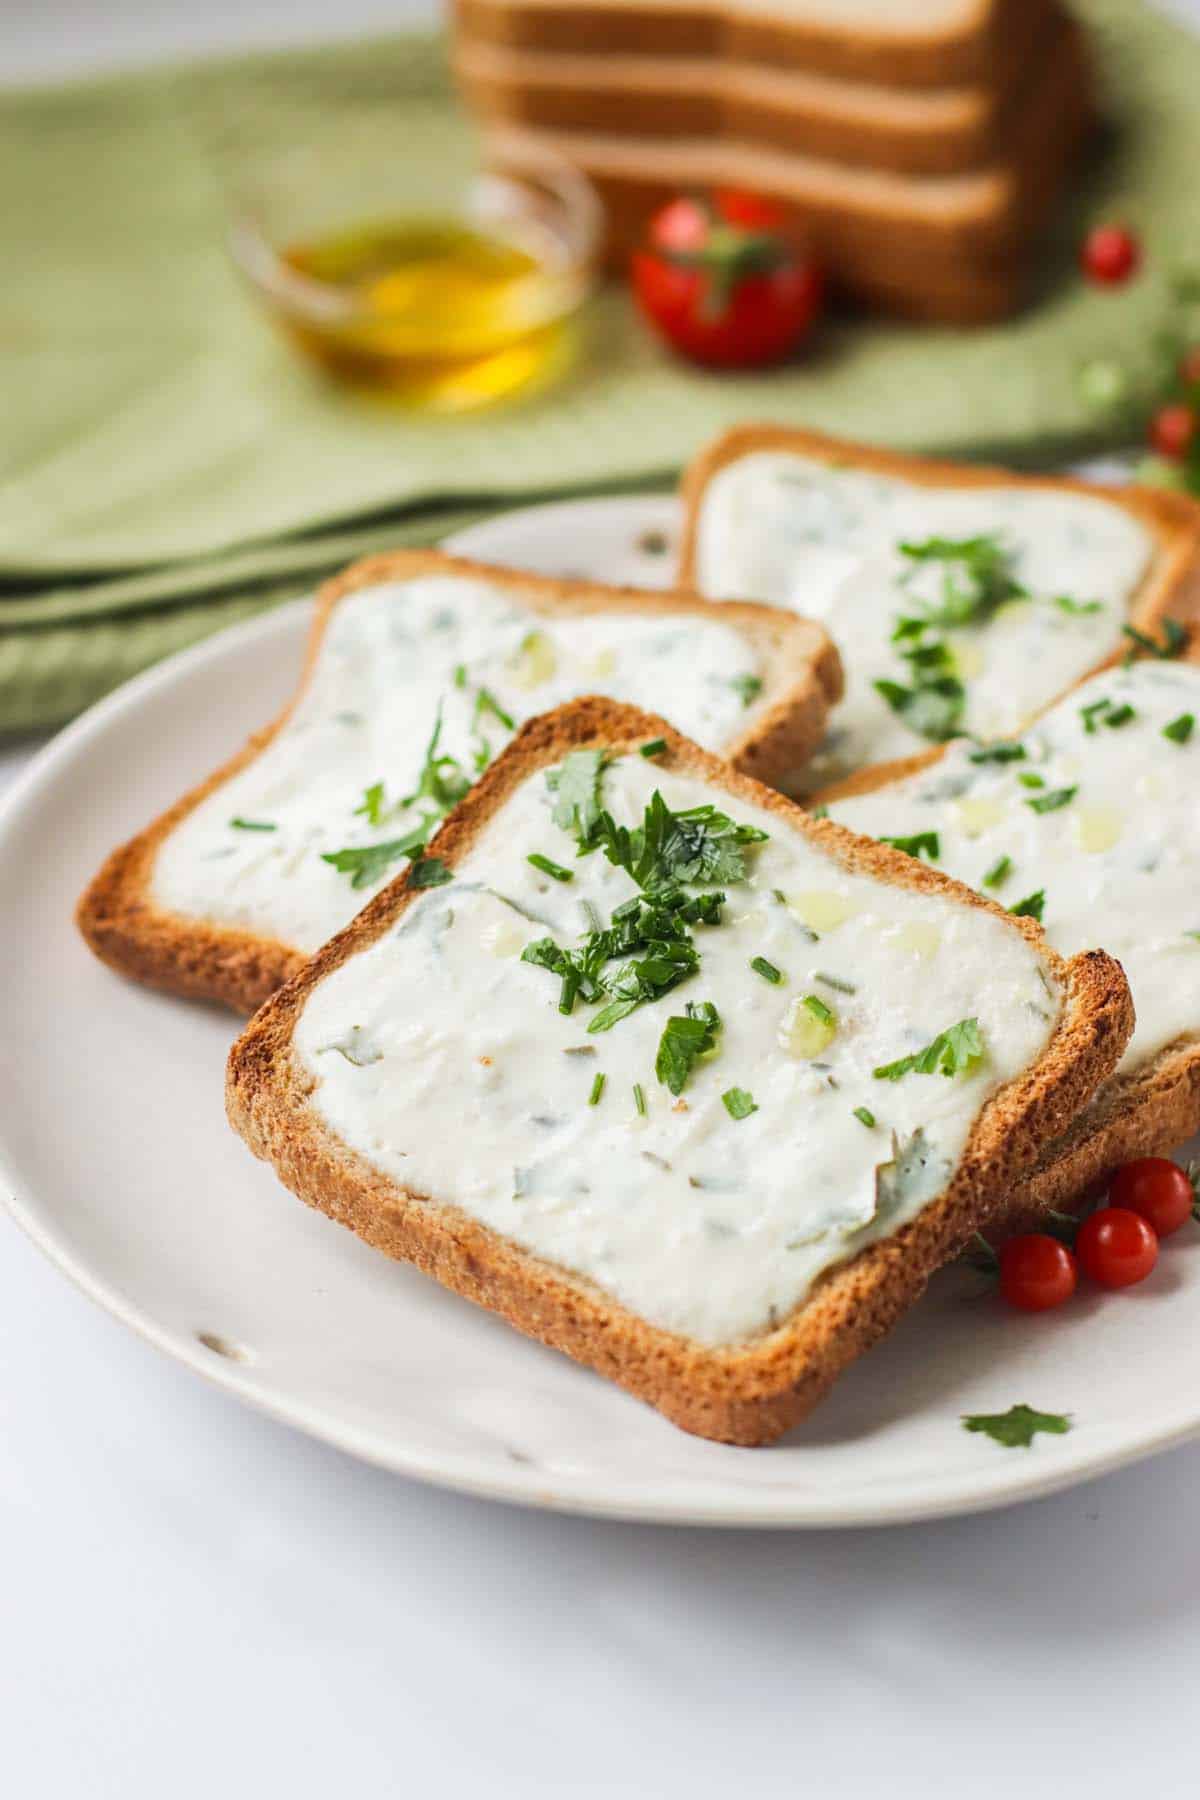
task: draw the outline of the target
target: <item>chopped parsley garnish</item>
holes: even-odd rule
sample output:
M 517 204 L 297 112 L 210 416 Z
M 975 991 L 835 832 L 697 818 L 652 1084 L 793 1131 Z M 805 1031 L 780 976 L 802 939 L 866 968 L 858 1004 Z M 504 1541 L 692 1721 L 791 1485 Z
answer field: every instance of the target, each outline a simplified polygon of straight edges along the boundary
M 486 714 L 491 714 L 509 732 L 516 730 L 516 720 L 500 704 L 490 689 L 481 686 L 477 692 L 474 711 L 474 723 L 477 729 L 482 717 Z
M 552 813 L 553 821 L 563 829 L 574 834 L 583 842 L 589 841 L 601 813 L 600 786 L 607 759 L 604 752 L 596 750 L 580 750 L 569 753 L 560 767 L 547 773 L 547 785 L 556 796 Z
M 1038 1411 L 1025 1404 L 1016 1404 L 1004 1413 L 992 1414 L 962 1415 L 962 1424 L 967 1431 L 985 1434 L 1004 1447 L 1031 1447 L 1034 1436 L 1039 1432 L 1056 1435 L 1066 1434 L 1071 1428 L 1070 1415 L 1058 1415 Z
M 573 872 L 539 852 L 529 853 L 526 859 L 530 865 L 559 882 L 569 882 L 574 879 Z
M 1044 889 L 1039 889 L 1007 909 L 1012 916 L 1021 917 L 1030 917 L 1039 922 L 1042 922 L 1045 902 L 1045 893 Z
M 465 687 L 467 679 L 467 672 L 465 664 L 460 662 L 455 667 L 453 673 L 453 684 L 457 690 Z
M 891 846 L 915 858 L 919 858 L 924 853 L 932 861 L 936 861 L 940 854 L 940 843 L 938 831 L 927 831 L 909 836 L 881 836 L 878 841 Z
M 712 885 L 741 882 L 746 877 L 745 847 L 765 840 L 768 834 L 760 829 L 735 822 L 709 804 L 673 813 L 656 789 L 645 809 L 642 825 L 632 828 L 616 825 L 610 813 L 602 810 L 586 842 L 580 841 L 581 852 L 600 847 L 609 861 L 626 871 L 640 888 L 651 891 L 680 882 Z
M 989 763 L 1006 764 L 1011 762 L 1025 760 L 1027 753 L 1025 747 L 1020 742 L 1002 742 L 992 745 L 979 747 L 969 753 L 968 760 L 973 764 L 982 764 Z
M 896 1081 L 911 1073 L 930 1074 L 939 1073 L 949 1077 L 968 1072 L 980 1062 L 985 1052 L 978 1018 L 968 1018 L 957 1023 L 937 1036 L 921 1051 L 873 1069 L 875 1079 Z
M 722 1100 L 729 1115 L 735 1120 L 742 1120 L 759 1110 L 751 1094 L 746 1090 L 733 1086 L 722 1094 Z
M 1160 660 L 1170 660 L 1178 657 L 1187 646 L 1189 639 L 1189 631 L 1172 618 L 1163 620 L 1163 640 L 1157 640 L 1128 623 L 1122 626 L 1123 633 L 1133 643 Z
M 823 983 L 836 991 L 853 996 L 857 991 L 856 985 L 840 977 L 821 971 L 814 971 L 813 979 Z
M 667 741 L 660 737 L 649 741 L 640 746 L 639 753 L 642 757 L 649 759 L 658 756 L 667 749 Z
M 820 804 L 811 809 L 809 813 L 810 819 L 819 820 L 827 819 L 829 816 L 828 806 L 824 804 Z
M 1011 857 L 1004 853 L 991 866 L 983 876 L 982 882 L 985 887 L 994 888 L 1000 887 L 1012 871 L 1013 865 Z
M 355 808 L 352 816 L 365 816 L 371 826 L 376 827 L 382 823 L 385 809 L 385 784 L 381 781 L 369 785 L 364 791 L 362 800 L 359 806 Z
M 957 674 L 953 656 L 942 642 L 935 640 L 928 643 L 917 641 L 900 653 L 909 668 L 910 686 L 887 679 L 877 679 L 873 685 L 879 694 L 911 730 L 935 742 L 945 741 L 959 731 L 965 705 L 966 689 Z
M 762 677 L 750 674 L 744 674 L 731 678 L 729 685 L 740 698 L 744 707 L 749 707 L 760 694 L 763 687 Z
M 1053 597 L 1052 603 L 1065 614 L 1075 617 L 1093 615 L 1103 610 L 1103 603 L 1097 600 L 1082 602 L 1067 595 L 1058 595 Z
M 853 1116 L 868 1129 L 874 1129 L 877 1123 L 875 1115 L 865 1106 L 860 1106 L 853 1109 Z
M 1039 774 L 1032 772 L 1023 772 L 1018 775 L 1019 784 L 1032 789 L 1040 789 L 1045 787 L 1045 778 Z
M 1116 706 L 1108 696 L 1102 698 L 1080 708 L 1080 715 L 1084 723 L 1085 732 L 1090 735 L 1094 735 L 1101 723 L 1111 728 L 1117 728 L 1131 721 L 1136 715 L 1133 707 L 1126 703 Z
M 439 704 L 431 735 L 424 754 L 415 789 L 400 801 L 400 808 L 406 808 L 426 801 L 432 810 L 427 822 L 426 835 L 428 837 L 428 825 L 448 813 L 465 795 L 471 786 L 471 780 L 454 756 L 439 752 L 442 724 L 442 712 Z
M 1104 715 L 1103 723 L 1110 728 L 1118 728 L 1132 721 L 1137 716 L 1134 707 L 1126 702 L 1114 707 Z
M 777 985 L 783 982 L 785 978 L 783 974 L 779 969 L 763 956 L 756 956 L 750 960 L 749 966 L 767 982 Z
M 1191 737 L 1195 726 L 1195 719 L 1192 713 L 1181 714 L 1165 726 L 1162 732 L 1163 737 L 1177 744 L 1182 745 L 1187 743 Z
M 236 815 L 228 821 L 231 828 L 244 831 L 259 832 L 274 832 L 277 828 L 275 822 L 250 820 Z
M 802 1005 L 809 1013 L 823 1024 L 827 1025 L 834 1024 L 836 1016 L 834 1012 L 820 997 L 813 994 L 807 994 L 802 1001 Z
M 424 889 L 445 885 L 453 880 L 452 872 L 439 857 L 415 859 L 408 873 L 408 884 L 410 888 Z
M 688 1081 L 697 1060 L 715 1050 L 721 1022 L 717 1009 L 710 1002 L 688 1003 L 685 1014 L 670 1017 L 663 1030 L 655 1061 L 655 1077 L 677 1097 Z
M 1039 814 L 1046 814 L 1064 807 L 1074 798 L 1078 791 L 1077 785 L 1047 791 L 1027 800 L 1025 804 Z
M 322 860 L 330 864 L 340 873 L 351 875 L 351 888 L 358 890 L 374 884 L 391 864 L 400 859 L 414 856 L 424 849 L 430 826 L 422 824 L 402 837 L 374 844 L 348 847 L 335 852 L 322 854 Z
M 939 604 L 928 607 L 925 622 L 941 626 L 958 626 L 976 621 L 1008 600 L 1027 597 L 1025 588 L 1013 577 L 1011 552 L 995 536 L 983 535 L 959 540 L 934 536 L 922 542 L 902 542 L 898 548 L 913 565 L 942 564 L 942 589 Z
M 644 1117 L 647 1111 L 645 1101 L 644 1092 L 640 1084 L 635 1083 L 633 1086 L 633 1094 L 636 1111 L 638 1115 Z
M 598 1072 L 595 1077 L 589 1094 L 588 1105 L 594 1107 L 599 1103 L 606 1083 L 606 1075 L 602 1072 Z

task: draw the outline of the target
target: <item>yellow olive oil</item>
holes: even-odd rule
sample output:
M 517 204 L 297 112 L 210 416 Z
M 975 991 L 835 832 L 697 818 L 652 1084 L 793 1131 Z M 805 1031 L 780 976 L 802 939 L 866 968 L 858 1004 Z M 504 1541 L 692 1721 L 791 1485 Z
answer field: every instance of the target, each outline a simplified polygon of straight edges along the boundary
M 456 221 L 433 218 L 371 223 L 286 247 L 281 258 L 292 271 L 323 289 L 323 306 L 283 312 L 280 320 L 308 353 L 339 377 L 372 387 L 388 389 L 415 406 L 451 412 L 486 404 L 557 370 L 566 357 L 567 337 L 558 296 L 562 279 L 550 254 L 543 260 L 531 249 Z

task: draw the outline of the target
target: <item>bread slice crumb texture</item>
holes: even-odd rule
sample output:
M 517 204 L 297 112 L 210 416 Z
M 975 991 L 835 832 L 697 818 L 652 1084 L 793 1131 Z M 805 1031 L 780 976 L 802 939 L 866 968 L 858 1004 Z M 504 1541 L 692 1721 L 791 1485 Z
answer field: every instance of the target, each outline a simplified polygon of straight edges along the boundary
M 848 867 L 777 815 L 633 752 L 603 770 L 600 796 L 617 827 L 637 828 L 656 791 L 675 816 L 718 803 L 728 820 L 766 836 L 714 853 L 720 865 L 690 893 L 725 895 L 718 922 L 689 926 L 700 966 L 682 984 L 596 1031 L 624 962 L 604 963 L 606 993 L 559 1010 L 564 988 L 548 951 L 524 961 L 530 944 L 574 950 L 640 889 L 601 849 L 577 857 L 575 833 L 554 818 L 562 794 L 539 768 L 513 787 L 465 851 L 368 946 L 341 960 L 313 986 L 295 1023 L 293 1049 L 312 1108 L 331 1136 L 409 1193 L 431 1195 L 541 1259 L 586 1279 L 645 1322 L 707 1346 L 730 1346 L 769 1331 L 803 1302 L 822 1273 L 903 1227 L 949 1186 L 985 1102 L 1043 1054 L 1063 1015 L 1063 991 L 1042 950 L 1012 922 L 943 890 L 906 886 Z M 684 1071 L 662 1044 L 669 1020 L 689 1020 L 694 1028 L 713 1007 L 718 1022 Z M 942 1071 L 879 1075 L 972 1021 Z

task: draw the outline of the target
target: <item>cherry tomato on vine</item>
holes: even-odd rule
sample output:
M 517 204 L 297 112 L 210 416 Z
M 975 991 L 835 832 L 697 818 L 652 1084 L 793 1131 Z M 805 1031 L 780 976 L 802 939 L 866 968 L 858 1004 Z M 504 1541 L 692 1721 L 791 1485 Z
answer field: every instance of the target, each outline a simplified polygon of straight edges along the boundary
M 1076 1260 L 1070 1249 L 1056 1238 L 1043 1233 L 1026 1233 L 1011 1239 L 999 1249 L 999 1278 L 1000 1290 L 1009 1303 L 1023 1310 L 1033 1312 L 1047 1310 L 1063 1303 L 1074 1293 L 1077 1282 Z
M 1142 256 L 1140 241 L 1132 231 L 1120 224 L 1103 224 L 1090 230 L 1084 240 L 1080 254 L 1081 267 L 1090 280 L 1101 285 L 1119 285 L 1128 280 L 1140 267 Z
M 1187 1172 L 1167 1158 L 1147 1157 L 1130 1162 L 1117 1171 L 1109 1190 L 1110 1207 L 1126 1209 L 1142 1217 L 1160 1239 L 1178 1230 L 1192 1215 L 1196 1197 Z
M 642 313 L 676 352 L 710 367 L 759 367 L 779 361 L 807 335 L 820 309 L 824 289 L 818 270 L 790 223 L 786 210 L 773 201 L 748 193 L 720 190 L 710 200 L 681 197 L 669 203 L 651 220 L 643 247 L 633 254 L 631 269 L 634 295 Z
M 1115 1289 L 1133 1285 L 1145 1279 L 1153 1269 L 1158 1259 L 1159 1241 L 1154 1229 L 1140 1214 L 1123 1207 L 1107 1206 L 1090 1215 L 1081 1225 L 1076 1237 L 1075 1250 L 1080 1266 L 1099 1285 Z
M 1150 443 L 1160 455 L 1172 460 L 1180 460 L 1188 453 L 1197 432 L 1197 413 L 1185 402 L 1171 402 L 1159 407 L 1152 418 L 1148 435 Z

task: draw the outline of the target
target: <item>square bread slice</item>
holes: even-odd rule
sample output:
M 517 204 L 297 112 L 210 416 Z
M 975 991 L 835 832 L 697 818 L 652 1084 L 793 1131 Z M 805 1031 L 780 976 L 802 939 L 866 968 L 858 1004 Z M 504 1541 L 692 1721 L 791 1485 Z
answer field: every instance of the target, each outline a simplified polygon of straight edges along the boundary
M 859 767 L 903 757 L 958 730 L 986 739 L 1009 737 L 1084 676 L 1128 651 L 1127 624 L 1158 636 L 1167 618 L 1200 610 L 1200 505 L 1183 495 L 1135 487 L 1121 488 L 916 457 L 784 427 L 750 425 L 729 432 L 700 454 L 683 479 L 685 522 L 679 579 L 710 596 L 733 591 L 799 609 L 829 626 L 846 665 L 846 696 L 806 777 L 808 791 L 842 779 Z M 929 663 L 941 645 L 947 659 L 940 670 Z M 914 665 L 912 651 L 927 659 L 925 672 Z M 931 630 L 916 627 L 941 613 Z
M 1005 40 L 1005 57 L 986 82 L 921 90 L 812 72 L 790 60 L 757 62 L 722 57 L 515 49 L 459 32 L 453 46 L 454 70 L 470 106 L 482 117 L 521 126 L 651 138 L 723 136 L 840 162 L 910 174 L 957 174 L 1001 154 L 1008 110 L 1022 104 L 1034 72 L 1033 57 L 1047 52 L 1053 28 L 1047 9 L 1026 7 Z
M 922 0 L 901 6 L 894 0 L 736 0 L 567 0 L 456 0 L 455 13 L 460 25 L 479 40 L 521 49 L 748 58 L 903 88 L 990 81 L 1005 64 L 1028 19 L 1046 15 L 1049 0 Z
M 96 955 L 122 973 L 167 991 L 251 1011 L 390 879 L 525 717 L 588 692 L 664 707 L 705 746 L 769 783 L 802 765 L 823 734 L 828 707 L 842 691 L 839 661 L 823 629 L 782 611 L 755 604 L 715 605 L 683 592 L 649 593 L 518 573 L 429 551 L 401 551 L 360 561 L 321 589 L 299 689 L 284 714 L 107 860 L 78 905 L 77 924 Z
M 1118 1062 L 1133 1021 L 1120 966 L 1101 951 L 1061 960 L 1030 919 L 1018 919 L 907 855 L 823 822 L 700 750 L 655 716 L 589 698 L 529 723 L 431 842 L 422 886 L 408 870 L 263 1007 L 230 1053 L 226 1102 L 232 1125 L 293 1192 L 373 1243 L 609 1377 L 689 1431 L 736 1444 L 767 1444 L 799 1419 L 920 1294 L 930 1273 L 960 1248 Z
M 867 770 L 820 796 L 831 817 L 859 832 L 901 840 L 946 873 L 1042 920 L 1050 945 L 1066 956 L 1101 943 L 1120 960 L 1131 987 L 1138 1021 L 1117 1072 L 1029 1175 L 1015 1183 L 995 1221 L 1007 1229 L 1024 1229 L 1050 1208 L 1069 1211 L 1125 1160 L 1169 1150 L 1200 1129 L 1200 842 L 1196 829 L 1200 768 L 1200 665 L 1190 662 L 1145 659 L 1091 677 L 1049 710 L 1013 744 L 1002 747 L 1003 762 L 963 740 L 897 764 Z

